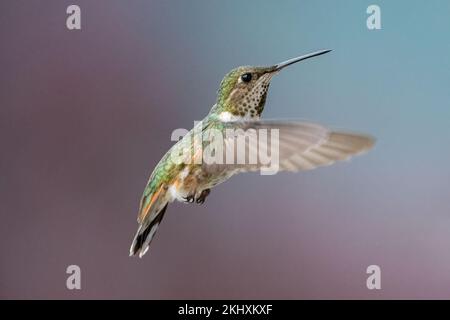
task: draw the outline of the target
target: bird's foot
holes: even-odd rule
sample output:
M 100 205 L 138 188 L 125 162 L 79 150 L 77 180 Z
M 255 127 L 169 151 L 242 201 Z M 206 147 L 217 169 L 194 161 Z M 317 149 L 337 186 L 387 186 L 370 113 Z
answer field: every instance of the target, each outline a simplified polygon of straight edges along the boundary
M 207 189 L 203 190 L 200 194 L 200 196 L 196 199 L 196 203 L 201 204 L 203 204 L 204 203 L 206 198 L 209 194 L 210 193 L 210 189 Z
M 185 202 L 189 203 L 193 203 L 194 201 L 194 195 L 189 195 L 183 199 L 185 199 Z

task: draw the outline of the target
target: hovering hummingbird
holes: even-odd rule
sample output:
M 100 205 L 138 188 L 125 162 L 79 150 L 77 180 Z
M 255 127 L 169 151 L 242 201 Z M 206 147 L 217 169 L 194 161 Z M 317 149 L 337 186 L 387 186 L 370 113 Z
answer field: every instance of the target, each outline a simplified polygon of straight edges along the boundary
M 138 217 L 139 226 L 130 249 L 130 256 L 137 255 L 141 257 L 145 254 L 162 220 L 169 203 L 175 200 L 191 203 L 202 204 L 210 193 L 210 189 L 237 173 L 261 170 L 265 166 L 260 162 L 249 164 L 210 164 L 199 161 L 174 161 L 173 155 L 185 152 L 194 160 L 202 159 L 202 149 L 193 147 L 199 136 L 208 136 L 208 130 L 213 129 L 222 132 L 228 129 L 243 129 L 239 133 L 247 130 L 274 129 L 278 130 L 279 171 L 300 171 L 331 164 L 338 160 L 343 160 L 368 150 L 374 145 L 374 139 L 366 135 L 331 130 L 321 125 L 291 120 L 259 120 L 263 111 L 270 82 L 273 76 L 289 65 L 330 52 L 332 50 L 321 50 L 271 66 L 261 67 L 241 66 L 230 71 L 221 82 L 216 102 L 207 116 L 171 148 L 162 158 L 152 173 L 142 195 Z M 202 140 L 199 145 L 203 147 L 208 143 Z

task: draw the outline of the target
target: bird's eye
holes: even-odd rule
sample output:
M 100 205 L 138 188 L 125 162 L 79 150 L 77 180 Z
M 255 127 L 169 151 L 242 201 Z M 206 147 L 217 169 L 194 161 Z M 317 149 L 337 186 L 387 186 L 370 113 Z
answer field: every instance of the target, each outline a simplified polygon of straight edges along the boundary
M 251 81 L 252 79 L 252 74 L 250 73 L 246 73 L 241 76 L 242 81 L 247 83 Z

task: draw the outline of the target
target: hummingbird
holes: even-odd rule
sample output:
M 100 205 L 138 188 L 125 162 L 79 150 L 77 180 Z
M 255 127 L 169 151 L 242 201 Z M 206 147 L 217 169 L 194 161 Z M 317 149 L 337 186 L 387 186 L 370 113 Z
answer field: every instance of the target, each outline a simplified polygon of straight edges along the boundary
M 326 54 L 332 50 L 320 50 L 273 65 L 260 67 L 248 66 L 240 66 L 230 71 L 222 80 L 217 95 L 217 100 L 205 118 L 175 144 L 170 149 L 157 164 L 150 177 L 141 198 L 137 221 L 139 225 L 130 249 L 130 256 L 144 256 L 165 214 L 168 204 L 174 201 L 203 204 L 213 187 L 227 180 L 235 174 L 260 170 L 266 165 L 258 161 L 254 163 L 226 164 L 213 164 L 200 161 L 203 155 L 204 149 L 208 142 L 199 139 L 207 135 L 211 129 L 221 132 L 231 129 L 241 129 L 240 134 L 246 130 L 274 129 L 278 130 L 278 148 L 279 160 L 278 171 L 289 171 L 294 172 L 313 169 L 320 166 L 329 165 L 339 160 L 346 160 L 352 156 L 366 152 L 374 145 L 374 138 L 368 135 L 333 130 L 319 124 L 301 121 L 287 120 L 261 120 L 270 83 L 273 77 L 287 67 L 310 58 Z M 190 161 L 174 161 L 174 154 L 186 154 Z

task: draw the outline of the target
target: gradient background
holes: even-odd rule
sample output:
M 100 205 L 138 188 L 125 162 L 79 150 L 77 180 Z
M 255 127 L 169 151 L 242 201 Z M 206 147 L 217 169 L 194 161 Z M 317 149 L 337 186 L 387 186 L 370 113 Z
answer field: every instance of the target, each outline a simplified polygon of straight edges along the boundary
M 1 67 L 0 78 L 0 217 L 0 298 L 193 298 L 288 298 L 450 298 L 450 76 L 450 1 L 227 1 L 10 1 L 0 2 Z M 321 48 L 333 48 L 332 53 L 289 68 L 273 80 L 266 107 L 265 118 L 303 118 L 377 136 L 377 147 L 362 158 L 309 172 L 268 176 L 254 174 L 240 175 L 214 189 L 205 205 L 172 204 L 147 255 L 141 260 L 128 257 L 128 249 L 137 226 L 136 220 L 139 198 L 152 168 L 171 145 L 170 134 L 174 128 L 191 128 L 194 120 L 200 120 L 214 103 L 217 87 L 224 74 L 234 66 L 271 64 Z M 68 31 L 65 25 L 67 5 L 77 3 L 82 9 L 82 31 Z M 374 2 L 382 8 L 382 31 L 369 31 L 366 27 L 366 7 Z M 382 291 L 366 289 L 366 268 L 373 263 L 382 268 Z M 66 290 L 66 266 L 78 264 L 82 271 L 82 290 Z

